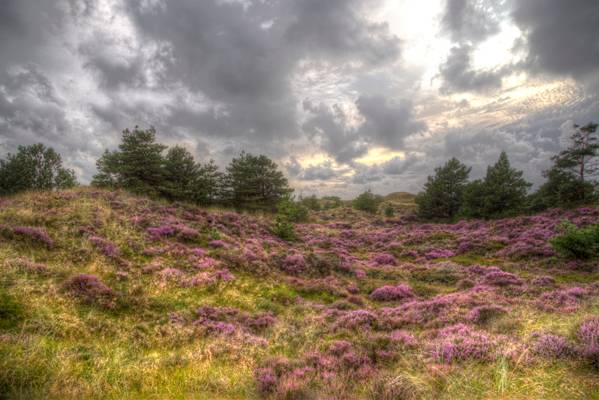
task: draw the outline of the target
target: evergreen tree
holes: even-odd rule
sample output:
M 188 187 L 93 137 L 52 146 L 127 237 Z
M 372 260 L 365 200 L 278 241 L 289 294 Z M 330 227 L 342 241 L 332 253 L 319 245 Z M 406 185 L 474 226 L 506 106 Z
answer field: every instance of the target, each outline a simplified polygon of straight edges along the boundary
M 418 214 L 421 218 L 428 219 L 453 219 L 458 212 L 462 204 L 462 197 L 468 178 L 471 169 L 463 164 L 455 158 L 451 158 L 444 166 L 436 168 L 434 176 L 429 176 L 427 181 L 424 186 L 424 191 L 419 194 L 415 200 L 418 207 Z
M 548 179 L 529 200 L 530 208 L 534 211 L 539 211 L 551 207 L 572 207 L 597 201 L 598 195 L 596 176 L 597 170 L 597 158 L 599 154 L 599 144 L 596 135 L 598 125 L 592 122 L 583 127 L 574 124 L 574 131 L 571 137 L 571 146 L 552 158 L 554 162 L 553 166 L 543 174 Z
M 471 217 L 494 218 L 517 214 L 523 209 L 528 189 L 532 185 L 523 179 L 523 172 L 513 169 L 510 164 L 506 153 L 502 152 L 498 160 L 495 165 L 488 167 L 486 176 L 483 181 L 475 181 L 470 184 L 465 192 L 463 210 L 463 214 Z
M 210 162 L 198 166 L 192 186 L 192 199 L 197 203 L 203 205 L 212 205 L 222 200 L 224 174 L 218 170 L 218 168 L 212 159 Z
M 288 181 L 272 160 L 263 155 L 257 156 L 243 152 L 238 157 L 233 159 L 227 168 L 227 172 L 225 177 L 226 193 L 227 200 L 235 207 L 257 210 L 275 210 L 277 203 L 292 192 L 288 185 Z
M 0 195 L 7 195 L 26 190 L 47 190 L 69 188 L 77 185 L 76 179 L 73 171 L 62 166 L 62 161 L 61 157 L 54 149 L 45 147 L 43 144 L 40 143 L 28 146 L 19 146 L 16 154 L 8 154 L 6 160 L 0 160 Z
M 191 154 L 185 148 L 176 146 L 169 149 L 164 160 L 164 183 L 162 186 L 162 190 L 168 199 L 181 201 L 186 200 L 192 200 L 194 193 L 194 184 L 197 178 L 199 168 Z
M 121 143 L 118 150 L 112 152 L 106 151 L 97 163 L 98 174 L 92 179 L 92 185 L 124 188 L 138 194 L 154 196 L 159 195 L 164 183 L 164 158 L 161 154 L 167 147 L 155 142 L 156 133 L 154 128 L 143 130 L 136 126 L 132 131 L 127 129 L 123 131 Z

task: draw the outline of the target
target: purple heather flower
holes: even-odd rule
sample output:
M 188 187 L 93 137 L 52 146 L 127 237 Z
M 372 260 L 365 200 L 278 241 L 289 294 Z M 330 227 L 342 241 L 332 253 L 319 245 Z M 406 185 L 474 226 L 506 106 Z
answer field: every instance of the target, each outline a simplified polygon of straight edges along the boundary
M 370 299 L 377 301 L 392 301 L 408 299 L 413 298 L 414 294 L 412 290 L 409 285 L 403 284 L 395 286 L 388 285 L 375 289 L 370 295 Z

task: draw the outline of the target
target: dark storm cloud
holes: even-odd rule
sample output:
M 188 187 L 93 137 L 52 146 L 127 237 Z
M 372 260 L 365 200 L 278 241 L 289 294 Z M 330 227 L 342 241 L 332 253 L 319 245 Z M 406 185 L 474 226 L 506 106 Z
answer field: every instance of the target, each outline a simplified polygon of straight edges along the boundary
M 500 23 L 499 12 L 502 7 L 503 1 L 473 0 L 447 0 L 445 9 L 442 20 L 442 29 L 449 34 L 453 42 L 459 43 L 470 42 L 475 43 L 480 42 L 493 35 L 499 33 L 500 29 L 499 27 Z
M 402 148 L 404 139 L 413 134 L 427 130 L 426 123 L 416 119 L 411 102 L 404 100 L 393 103 L 382 96 L 374 95 L 372 96 L 361 96 L 355 101 L 355 105 L 364 121 L 356 127 L 350 126 L 348 119 L 340 106 L 336 105 L 329 107 L 323 104 L 316 106 L 308 102 L 304 102 L 304 109 L 309 113 L 309 119 L 302 125 L 303 130 L 311 136 L 319 140 L 322 148 L 340 163 L 351 163 L 354 159 L 364 155 L 368 152 L 370 145 L 377 145 L 397 150 Z
M 599 2 L 595 0 L 518 0 L 514 6 L 513 17 L 516 23 L 525 33 L 525 45 L 528 51 L 527 66 L 532 70 L 570 76 L 577 78 L 597 77 L 599 73 Z
M 465 92 L 483 92 L 501 88 L 502 84 L 502 79 L 509 71 L 509 67 L 494 71 L 482 71 L 474 70 L 471 65 L 472 52 L 473 48 L 468 45 L 463 45 L 459 47 L 453 47 L 445 63 L 440 66 L 440 75 L 443 82 L 440 89 L 442 93 Z
M 285 37 L 288 42 L 305 49 L 310 53 L 323 54 L 328 58 L 332 56 L 345 57 L 349 55 L 356 55 L 358 60 L 370 64 L 379 64 L 383 62 L 396 60 L 400 55 L 399 39 L 390 33 L 386 23 L 376 23 L 368 22 L 359 16 L 359 11 L 366 12 L 369 5 L 375 3 L 371 0 L 361 2 L 354 0 L 304 0 L 302 1 L 292 1 L 291 13 L 294 17 L 294 21 L 285 32 Z
M 427 130 L 427 127 L 425 123 L 416 119 L 413 112 L 413 104 L 405 99 L 397 103 L 392 103 L 382 96 L 362 96 L 356 100 L 356 105 L 365 120 L 358 130 L 359 135 L 365 138 L 369 138 L 376 144 L 382 145 L 388 148 L 398 150 L 402 148 L 404 139 L 409 135 Z
M 149 10 L 139 5 L 131 6 L 130 10 L 141 33 L 146 37 L 169 45 L 172 57 L 166 64 L 168 71 L 166 81 L 181 81 L 189 88 L 202 94 L 226 110 L 225 115 L 212 109 L 196 112 L 195 118 L 183 118 L 191 123 L 202 122 L 202 130 L 211 135 L 250 138 L 254 141 L 269 141 L 274 138 L 293 137 L 299 134 L 296 122 L 296 101 L 290 86 L 291 76 L 298 62 L 305 59 L 318 59 L 331 60 L 337 58 L 365 62 L 370 65 L 395 60 L 399 54 L 399 40 L 390 34 L 386 25 L 372 23 L 360 15 L 360 2 L 335 0 L 323 2 L 315 0 L 241 3 L 235 2 L 182 0 Z M 191 111 L 174 108 L 169 123 L 178 123 L 176 118 L 187 114 Z

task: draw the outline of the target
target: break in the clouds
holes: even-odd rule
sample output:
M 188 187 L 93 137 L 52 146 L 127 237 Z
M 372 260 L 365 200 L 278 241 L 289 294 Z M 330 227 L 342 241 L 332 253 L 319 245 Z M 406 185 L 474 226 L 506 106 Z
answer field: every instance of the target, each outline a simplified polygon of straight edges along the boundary
M 502 149 L 507 151 L 515 165 L 524 170 L 527 178 L 538 184 L 552 154 L 560 150 L 571 124 L 599 120 L 599 2 L 592 0 L 432 0 L 428 2 L 405 0 L 99 0 L 93 1 L 71 0 L 3 0 L 0 5 L 0 148 L 4 154 L 23 144 L 42 142 L 55 147 L 85 183 L 95 172 L 95 160 L 105 149 L 117 146 L 121 130 L 136 125 L 157 127 L 161 142 L 186 146 L 199 160 L 214 159 L 222 166 L 241 150 L 264 153 L 276 159 L 300 193 L 338 194 L 347 197 L 367 188 L 383 193 L 402 190 L 417 191 L 432 169 L 454 155 L 473 166 L 473 175 L 480 174 Z

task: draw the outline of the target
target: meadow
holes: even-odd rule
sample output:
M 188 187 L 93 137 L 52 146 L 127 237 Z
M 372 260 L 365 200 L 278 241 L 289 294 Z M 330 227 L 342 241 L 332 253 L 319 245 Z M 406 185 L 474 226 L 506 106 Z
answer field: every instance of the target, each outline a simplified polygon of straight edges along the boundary
M 546 211 L 541 214 L 489 221 L 467 220 L 452 224 L 420 223 L 409 213 L 392 217 L 369 215 L 347 207 L 311 213 L 309 223 L 296 224 L 297 241 L 286 242 L 271 234 L 271 216 L 153 200 L 117 191 L 81 188 L 51 192 L 30 192 L 0 199 L 0 399 L 577 399 L 599 399 L 599 264 L 595 261 L 567 261 L 556 254 L 549 242 L 564 219 L 582 227 L 597 222 L 599 207 Z

